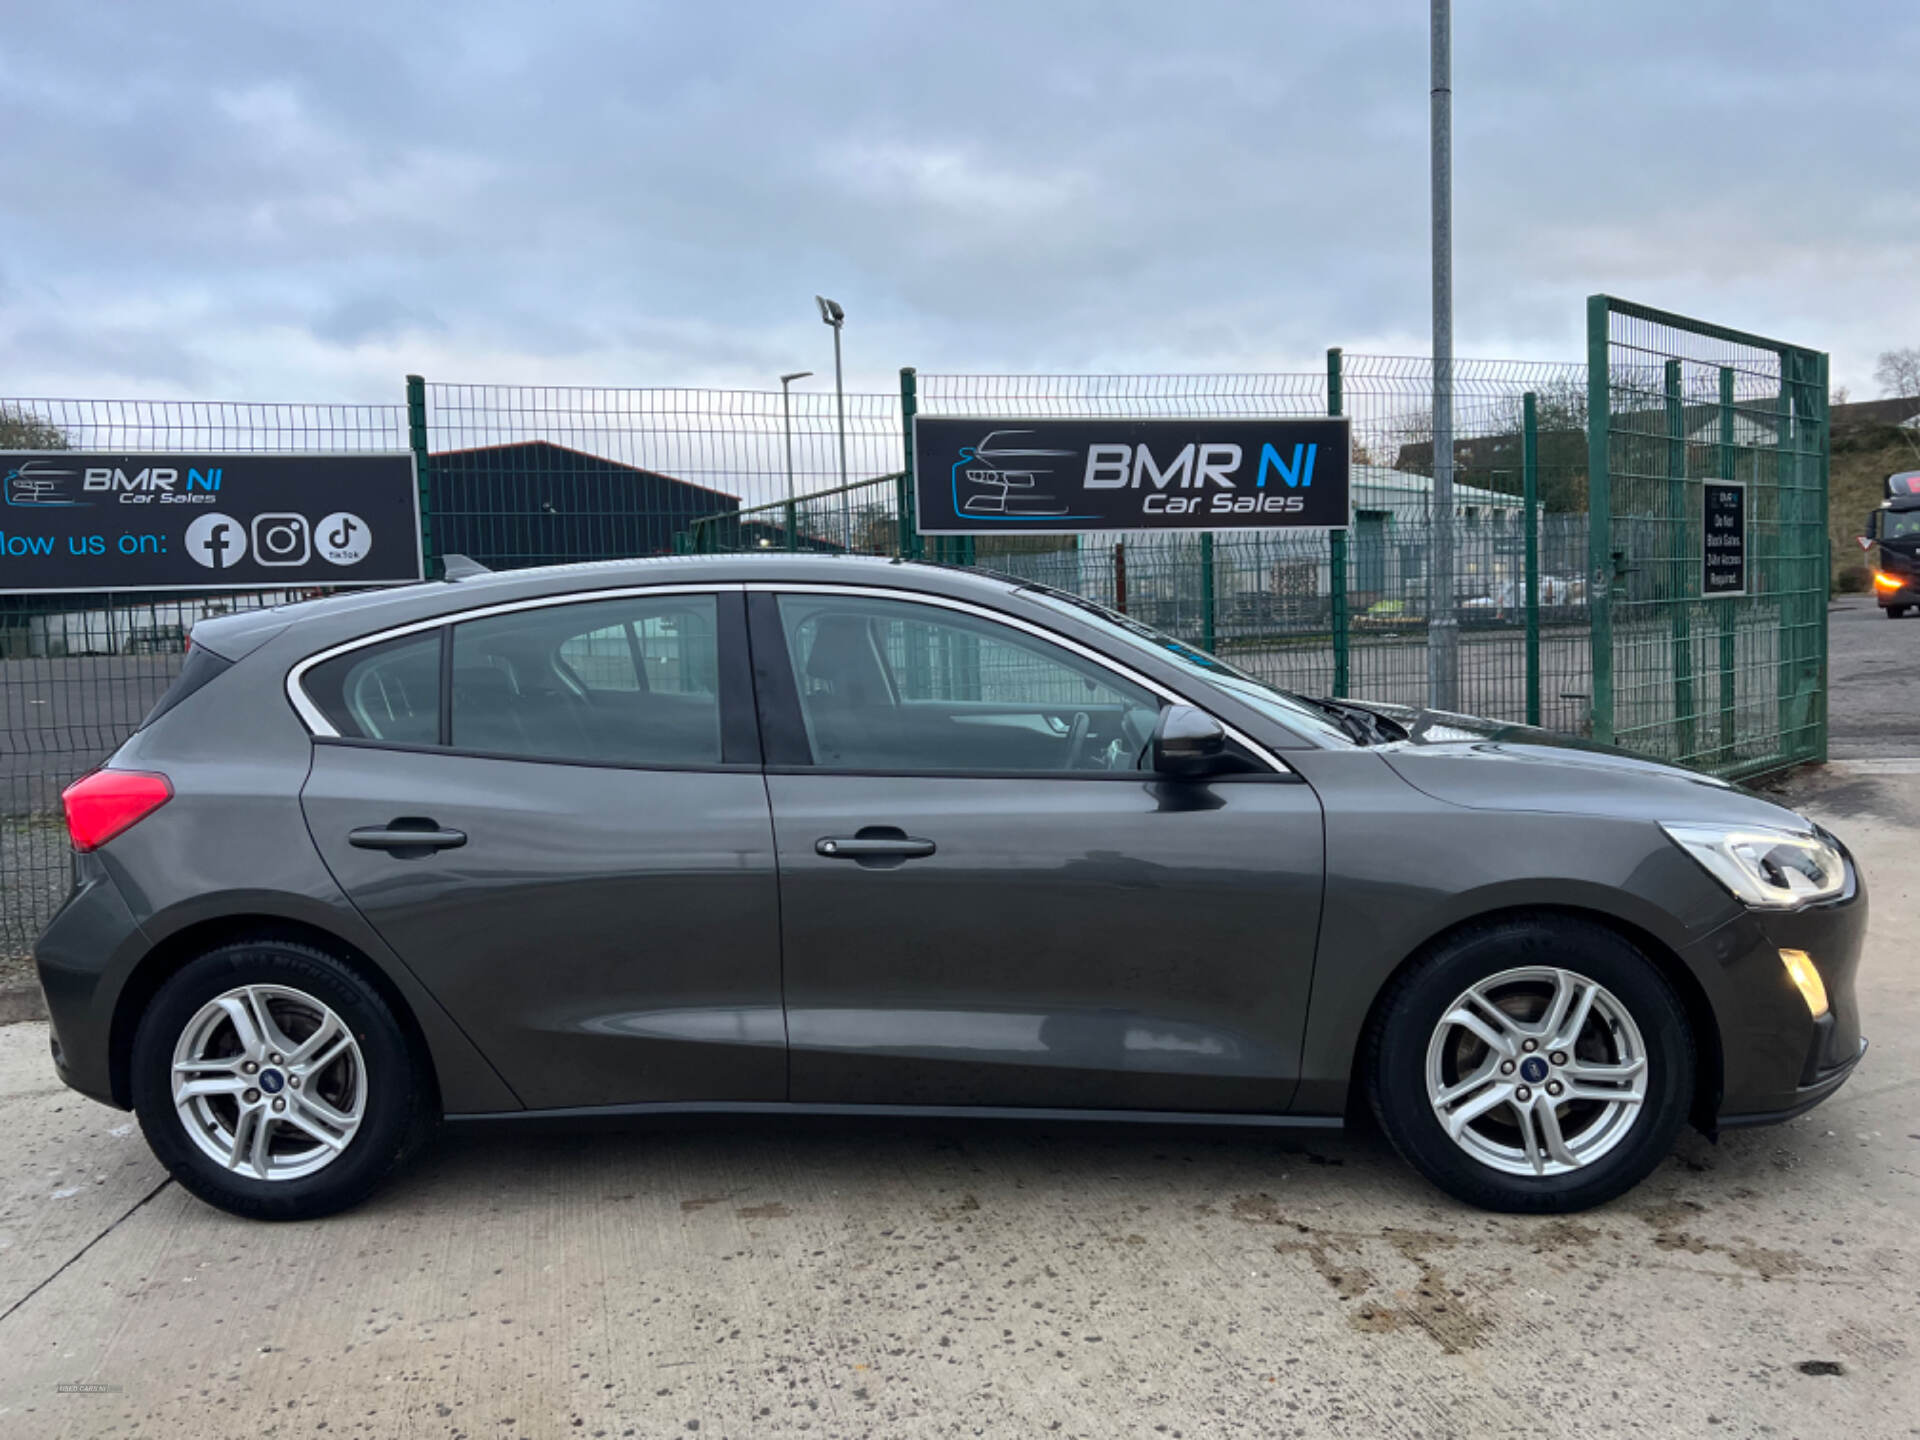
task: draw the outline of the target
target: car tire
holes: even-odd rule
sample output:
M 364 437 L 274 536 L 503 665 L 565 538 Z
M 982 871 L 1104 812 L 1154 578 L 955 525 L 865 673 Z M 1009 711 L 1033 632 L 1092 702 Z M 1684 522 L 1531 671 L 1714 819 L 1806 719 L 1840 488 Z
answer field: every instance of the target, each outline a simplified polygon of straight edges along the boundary
M 146 1140 L 176 1181 L 207 1203 L 241 1216 L 270 1220 L 310 1219 L 344 1210 L 362 1200 L 429 1137 L 439 1117 L 429 1070 L 377 989 L 338 957 L 303 943 L 265 939 L 226 944 L 187 963 L 160 987 L 138 1025 L 131 1054 L 131 1094 Z
M 1900 619 L 1905 617 L 1907 607 L 1899 605 L 1884 606 L 1884 612 L 1889 619 Z
M 1696 1050 L 1683 1006 L 1659 968 L 1630 940 L 1603 925 L 1564 915 L 1510 917 L 1458 931 L 1402 972 L 1383 999 L 1364 1054 L 1371 1107 L 1398 1152 L 1433 1183 L 1460 1200 L 1491 1210 L 1518 1213 L 1564 1213 L 1602 1204 L 1636 1185 L 1665 1158 L 1693 1100 Z

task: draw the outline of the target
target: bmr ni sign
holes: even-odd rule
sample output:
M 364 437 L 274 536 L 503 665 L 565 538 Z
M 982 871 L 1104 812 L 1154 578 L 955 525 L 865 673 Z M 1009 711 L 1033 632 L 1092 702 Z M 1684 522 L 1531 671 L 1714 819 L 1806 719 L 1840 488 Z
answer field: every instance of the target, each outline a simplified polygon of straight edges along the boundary
M 0 451 L 0 593 L 115 590 L 204 590 L 383 584 L 421 579 L 417 489 L 411 453 L 271 455 Z
M 1338 418 L 1258 420 L 943 417 L 919 416 L 913 422 L 917 527 L 923 534 L 1071 533 L 1110 530 L 1342 527 L 1349 523 L 1349 422 Z

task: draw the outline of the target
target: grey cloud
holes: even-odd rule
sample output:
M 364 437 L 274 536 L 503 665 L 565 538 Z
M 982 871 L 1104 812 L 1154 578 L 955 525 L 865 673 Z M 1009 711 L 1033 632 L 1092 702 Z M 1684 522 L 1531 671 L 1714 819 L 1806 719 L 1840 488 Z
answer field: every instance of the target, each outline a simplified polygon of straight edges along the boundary
M 332 306 L 312 321 L 311 330 L 319 338 L 347 347 L 357 346 L 371 340 L 389 340 L 410 332 L 444 333 L 445 323 L 430 312 L 420 312 L 390 296 L 365 295 Z
M 1315 366 L 1325 345 L 1404 342 L 1427 328 L 1426 30 L 1419 4 L 1326 6 L 1234 0 L 1045 3 L 584 4 L 543 11 L 481 3 L 428 23 L 410 8 L 347 0 L 323 9 L 180 3 L 159 11 L 80 2 L 19 12 L 0 60 L 0 182 L 11 203 L 0 268 L 15 286 L 0 321 L 0 392 L 37 389 L 28 335 L 60 336 L 61 373 L 119 390 L 141 379 L 288 395 L 346 383 L 387 399 L 386 355 L 573 374 L 580 383 L 766 382 L 772 372 L 819 361 L 827 345 L 809 298 L 824 289 L 849 305 L 848 356 L 856 383 L 884 390 L 898 364 L 955 369 Z M 1864 381 L 1876 348 L 1920 341 L 1920 298 L 1909 295 L 1920 17 L 1908 4 L 1839 0 L 1809 16 L 1788 4 L 1638 0 L 1576 7 L 1542 1 L 1456 10 L 1457 276 L 1461 349 L 1579 358 L 1583 296 L 1605 288 L 1834 348 L 1836 378 Z M 288 326 L 311 343 L 267 345 Z

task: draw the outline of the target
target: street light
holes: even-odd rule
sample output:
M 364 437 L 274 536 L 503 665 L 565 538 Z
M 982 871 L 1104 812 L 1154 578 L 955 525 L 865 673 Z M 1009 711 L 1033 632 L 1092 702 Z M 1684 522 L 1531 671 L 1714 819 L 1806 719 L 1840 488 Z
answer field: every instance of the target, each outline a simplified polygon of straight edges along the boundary
M 843 538 L 846 549 L 850 552 L 852 547 L 850 499 L 847 492 L 846 434 L 841 349 L 841 331 L 845 317 L 844 309 L 838 302 L 816 295 L 822 321 L 834 330 L 834 342 L 841 506 L 843 522 Z
M 790 386 L 793 381 L 811 376 L 814 372 L 800 371 L 780 375 L 780 382 L 782 386 L 787 486 L 787 502 L 786 513 L 787 545 L 790 550 L 796 548 L 797 543 L 795 531 L 797 519 L 793 467 L 790 404 Z
M 1459 710 L 1459 667 L 1455 585 L 1454 476 L 1451 117 L 1451 0 L 1430 0 L 1430 107 L 1433 328 L 1432 350 L 1433 468 L 1430 520 L 1431 563 L 1428 569 L 1428 706 L 1434 710 Z

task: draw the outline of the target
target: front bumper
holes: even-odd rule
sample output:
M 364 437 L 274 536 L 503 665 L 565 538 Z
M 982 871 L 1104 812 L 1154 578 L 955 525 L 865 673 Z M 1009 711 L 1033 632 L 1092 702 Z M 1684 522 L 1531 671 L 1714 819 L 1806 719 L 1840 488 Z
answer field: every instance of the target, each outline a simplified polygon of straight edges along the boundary
M 1920 577 L 1878 570 L 1875 577 L 1882 575 L 1902 582 L 1897 588 L 1884 587 L 1875 579 L 1873 590 L 1880 608 L 1899 607 L 1920 607 Z
M 1854 887 L 1841 899 L 1796 912 L 1744 912 L 1703 941 L 1705 963 L 1694 970 L 1707 983 L 1718 1023 L 1722 1062 L 1722 1092 L 1715 1113 L 1716 1125 L 1727 1128 L 1776 1122 L 1804 1112 L 1832 1095 L 1854 1071 L 1866 1050 L 1855 995 L 1855 978 L 1865 935 L 1868 903 L 1864 887 L 1849 855 Z M 1779 957 L 1782 948 L 1804 951 L 1820 974 L 1828 999 L 1827 1013 L 1814 1017 Z
M 1722 1115 L 1717 1122 L 1721 1128 L 1740 1128 L 1780 1123 L 1805 1113 L 1820 1104 L 1843 1085 L 1868 1050 L 1868 1040 L 1863 1036 L 1858 1041 L 1854 1054 L 1829 1070 L 1821 1073 L 1810 1083 L 1797 1089 L 1793 1103 L 1781 1110 Z

